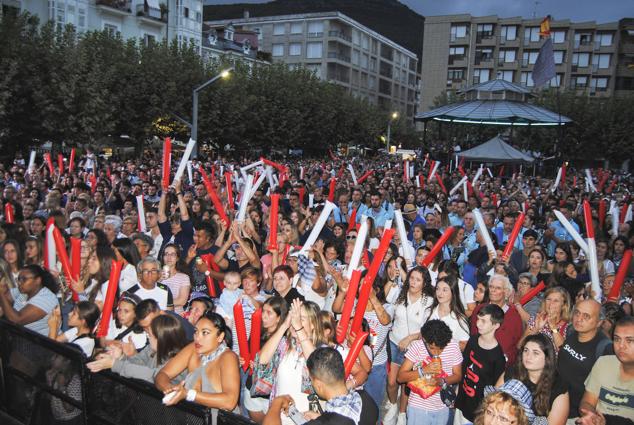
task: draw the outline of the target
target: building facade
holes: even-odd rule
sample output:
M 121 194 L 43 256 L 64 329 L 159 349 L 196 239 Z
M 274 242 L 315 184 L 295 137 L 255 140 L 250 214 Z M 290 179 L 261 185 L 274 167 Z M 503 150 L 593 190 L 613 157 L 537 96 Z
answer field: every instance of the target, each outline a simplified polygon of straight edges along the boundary
M 470 85 L 498 78 L 533 87 L 532 70 L 543 42 L 539 35 L 541 19 L 501 18 L 495 16 L 476 17 L 466 14 L 426 17 L 423 44 L 421 94 L 419 111 L 431 110 L 435 98 L 447 91 L 460 89 Z M 599 24 L 593 22 L 573 23 L 568 20 L 551 20 L 551 32 L 557 75 L 546 86 L 559 87 L 594 96 L 609 96 L 630 93 L 634 90 L 634 70 L 630 65 L 634 64 L 634 20 L 624 19 L 618 22 Z
M 345 87 L 352 95 L 363 98 L 388 110 L 395 110 L 408 117 L 413 118 L 417 101 L 417 55 L 383 36 L 364 26 L 347 16 L 338 12 L 330 12 L 261 17 L 249 17 L 246 13 L 242 19 L 238 19 L 204 22 L 211 27 L 233 25 L 236 29 L 249 30 L 257 33 L 260 50 L 271 53 L 272 61 L 285 62 L 291 67 L 305 67 L 311 70 L 320 78 Z
M 70 24 L 74 25 L 78 32 L 106 30 L 125 39 L 135 38 L 147 43 L 164 39 L 176 40 L 182 45 L 192 43 L 200 50 L 202 45 L 202 19 L 203 7 L 202 0 L 47 0 L 0 0 L 4 14 L 11 11 L 26 12 L 38 16 L 42 22 L 51 21 L 60 27 Z

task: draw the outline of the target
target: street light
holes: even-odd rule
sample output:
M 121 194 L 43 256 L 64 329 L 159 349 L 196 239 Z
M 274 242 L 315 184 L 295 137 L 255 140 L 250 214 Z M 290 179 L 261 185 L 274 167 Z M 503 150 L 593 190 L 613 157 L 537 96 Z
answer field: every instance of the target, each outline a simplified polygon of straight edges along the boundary
M 194 88 L 193 93 L 193 105 L 192 118 L 191 135 L 191 139 L 197 140 L 198 118 L 198 93 L 215 82 L 215 81 L 229 77 L 230 73 L 236 69 L 233 66 L 222 71 L 217 75 L 198 87 Z M 197 156 L 197 144 L 192 156 L 195 157 Z
M 390 118 L 388 122 L 387 131 L 387 135 L 386 148 L 388 155 L 390 150 L 391 129 L 391 122 L 399 118 L 399 114 L 396 110 L 390 114 Z

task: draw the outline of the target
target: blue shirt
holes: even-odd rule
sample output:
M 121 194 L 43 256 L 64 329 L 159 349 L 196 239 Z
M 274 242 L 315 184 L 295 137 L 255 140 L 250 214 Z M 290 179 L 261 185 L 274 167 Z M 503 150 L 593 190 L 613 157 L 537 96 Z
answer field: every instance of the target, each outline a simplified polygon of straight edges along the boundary
M 388 219 L 392 219 L 393 215 L 391 216 L 385 209 L 381 208 L 377 211 L 372 208 L 368 208 L 364 213 L 367 217 L 371 217 L 374 221 L 375 227 L 383 227 Z M 357 215 L 358 217 L 358 212 Z
M 37 294 L 30 299 L 27 300 L 27 295 L 22 293 L 16 288 L 11 288 L 10 293 L 14 301 L 13 307 L 16 311 L 20 311 L 28 305 L 33 305 L 46 313 L 44 317 L 36 321 L 26 324 L 24 327 L 48 337 L 49 331 L 48 320 L 52 311 L 59 305 L 57 298 L 48 288 L 44 287 L 43 286 Z

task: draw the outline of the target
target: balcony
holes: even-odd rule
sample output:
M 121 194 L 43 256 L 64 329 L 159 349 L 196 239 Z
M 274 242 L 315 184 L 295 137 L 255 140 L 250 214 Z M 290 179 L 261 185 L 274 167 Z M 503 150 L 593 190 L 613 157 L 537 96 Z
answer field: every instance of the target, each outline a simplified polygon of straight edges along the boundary
M 495 41 L 495 37 L 493 33 L 494 32 L 487 31 L 483 32 L 477 32 L 476 35 L 476 43 L 479 44 L 485 43 L 483 44 L 494 43 Z
M 352 41 L 351 37 L 347 35 L 341 31 L 329 31 L 328 34 L 328 36 L 334 38 L 338 38 L 346 41 L 351 43 Z
M 161 10 L 156 8 L 151 7 L 146 4 L 137 4 L 136 11 L 136 15 L 140 18 L 151 23 L 157 23 L 161 24 L 167 22 L 167 15 L 162 14 Z
M 327 57 L 330 59 L 334 59 L 345 62 L 349 63 L 351 61 L 349 56 L 342 53 L 336 52 L 328 52 Z
M 103 11 L 112 13 L 116 15 L 123 16 L 127 15 L 132 13 L 131 6 L 131 2 L 126 0 L 96 0 L 97 7 Z
M 589 38 L 582 38 L 580 39 L 575 39 L 574 44 L 574 48 L 577 49 L 585 48 L 591 50 L 594 46 L 594 45 L 593 41 Z

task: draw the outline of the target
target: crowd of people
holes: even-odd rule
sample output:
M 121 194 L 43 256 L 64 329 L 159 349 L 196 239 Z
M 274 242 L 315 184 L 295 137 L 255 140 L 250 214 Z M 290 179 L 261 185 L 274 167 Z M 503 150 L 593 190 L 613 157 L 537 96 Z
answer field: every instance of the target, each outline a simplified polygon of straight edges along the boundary
M 84 352 L 91 373 L 108 369 L 127 378 L 148 381 L 165 394 L 164 405 L 171 406 L 184 400 L 210 407 L 215 417 L 220 409 L 241 414 L 260 424 L 287 424 L 632 424 L 634 419 L 634 281 L 631 176 L 617 170 L 569 170 L 559 177 L 524 174 L 519 167 L 457 162 L 440 163 L 425 156 L 405 162 L 393 156 L 309 160 L 193 159 L 184 177 L 174 179 L 179 160 L 165 173 L 161 156 L 149 151 L 137 159 L 99 158 L 90 149 L 71 161 L 27 163 L 21 156 L 0 168 L 2 220 L 0 224 L 0 317 Z M 72 423 L 81 412 L 51 401 L 51 416 L 58 423 Z M 72 377 L 51 377 L 51 383 L 78 396 Z M 80 262 L 76 275 L 65 270 L 64 257 Z M 575 233 L 597 241 L 594 252 L 575 237 Z M 593 230 L 584 219 L 583 201 L 589 201 Z M 599 285 L 592 285 L 592 258 L 596 257 Z M 62 243 L 55 244 L 55 232 L 60 232 Z

